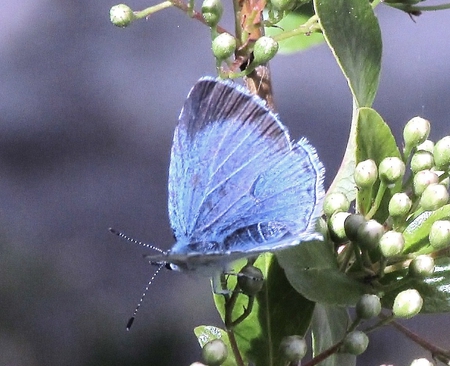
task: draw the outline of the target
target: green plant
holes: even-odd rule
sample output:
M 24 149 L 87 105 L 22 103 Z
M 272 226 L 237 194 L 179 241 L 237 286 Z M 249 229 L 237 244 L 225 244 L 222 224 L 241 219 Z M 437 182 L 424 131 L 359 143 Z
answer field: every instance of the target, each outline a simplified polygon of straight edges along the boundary
M 219 0 L 205 0 L 201 12 L 195 12 L 193 2 L 185 3 L 179 0 L 170 0 L 136 13 L 124 4 L 111 8 L 111 20 L 121 28 L 166 7 L 175 6 L 211 28 L 212 48 L 219 76 L 226 78 L 244 77 L 247 87 L 274 108 L 270 78 L 266 63 L 280 52 L 295 52 L 324 41 L 330 48 L 346 79 L 353 97 L 351 130 L 341 167 L 329 188 L 324 207 L 324 217 L 317 227 L 326 240 L 306 243 L 276 254 L 263 254 L 250 264 L 239 260 L 233 269 L 238 276 L 223 276 L 224 288 L 230 292 L 213 296 L 224 323 L 224 329 L 208 326 L 196 327 L 195 332 L 202 347 L 213 347 L 213 354 L 207 356 L 211 364 L 244 365 L 252 362 L 258 366 L 296 364 L 304 354 L 301 340 L 309 329 L 312 336 L 313 357 L 305 365 L 351 365 L 356 363 L 356 356 L 364 351 L 368 343 L 366 334 L 389 323 L 430 352 L 439 361 L 450 363 L 450 353 L 426 342 L 396 322 L 395 318 L 409 318 L 419 313 L 440 313 L 450 311 L 450 295 L 445 290 L 450 282 L 450 260 L 447 255 L 450 244 L 450 209 L 448 187 L 450 168 L 450 136 L 444 137 L 435 144 L 428 139 L 432 123 L 417 116 L 405 125 L 401 150 L 389 127 L 372 107 L 377 91 L 381 65 L 382 45 L 380 28 L 374 10 L 380 1 L 343 0 L 285 1 L 277 0 L 234 1 L 235 32 L 225 30 L 219 24 L 224 8 Z M 384 3 L 416 17 L 422 11 L 450 8 L 448 4 L 433 7 L 418 5 L 419 1 L 400 1 Z M 356 306 L 356 317 L 352 320 L 345 308 Z M 379 320 L 366 327 L 363 322 L 371 318 Z M 219 339 L 219 353 L 216 357 L 214 341 Z M 288 349 L 288 362 L 285 352 L 280 352 L 280 345 Z

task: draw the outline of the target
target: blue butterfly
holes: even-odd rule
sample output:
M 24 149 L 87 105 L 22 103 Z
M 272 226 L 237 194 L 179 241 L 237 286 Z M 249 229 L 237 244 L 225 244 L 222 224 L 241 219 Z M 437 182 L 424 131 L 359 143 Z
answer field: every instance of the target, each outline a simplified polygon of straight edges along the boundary
M 315 232 L 315 223 L 321 212 L 324 193 L 323 183 L 324 169 L 313 147 L 304 138 L 295 143 L 291 142 L 288 132 L 275 114 L 267 108 L 264 101 L 233 82 L 204 76 L 191 90 L 179 117 L 179 122 L 175 130 L 171 155 L 168 186 L 169 199 L 168 206 L 170 221 L 176 241 L 170 251 L 146 257 L 151 263 L 163 264 L 172 269 L 183 271 L 193 271 L 212 277 L 215 291 L 220 292 L 218 278 L 229 263 L 241 258 L 253 257 L 264 252 L 272 252 L 296 245 L 303 241 L 320 239 L 321 235 Z

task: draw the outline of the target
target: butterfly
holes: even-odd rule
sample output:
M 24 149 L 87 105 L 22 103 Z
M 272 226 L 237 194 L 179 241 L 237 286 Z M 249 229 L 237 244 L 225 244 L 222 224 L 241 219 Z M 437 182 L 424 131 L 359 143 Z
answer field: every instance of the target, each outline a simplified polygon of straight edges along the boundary
M 181 111 L 174 135 L 170 161 L 168 185 L 168 204 L 169 218 L 176 242 L 169 251 L 146 257 L 150 263 L 182 271 L 194 272 L 212 277 L 215 292 L 221 293 L 219 277 L 230 263 L 241 258 L 254 257 L 265 252 L 273 252 L 297 245 L 302 242 L 322 238 L 315 230 L 315 224 L 322 211 L 324 168 L 314 149 L 305 138 L 292 143 L 287 129 L 259 97 L 253 95 L 243 87 L 228 80 L 222 80 L 210 77 L 202 77 L 192 88 Z

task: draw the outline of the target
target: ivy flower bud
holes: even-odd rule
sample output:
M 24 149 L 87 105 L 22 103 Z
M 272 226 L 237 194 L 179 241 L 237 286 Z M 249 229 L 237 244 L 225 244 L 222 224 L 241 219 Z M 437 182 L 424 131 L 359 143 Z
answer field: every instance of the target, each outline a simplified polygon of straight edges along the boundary
M 359 228 L 367 222 L 363 216 L 358 214 L 352 214 L 346 218 L 344 222 L 344 228 L 347 238 L 352 241 L 356 241 L 357 239 L 357 235 Z
M 219 60 L 224 60 L 232 56 L 235 51 L 236 47 L 236 39 L 228 33 L 222 33 L 213 40 L 212 45 L 212 50 L 215 57 Z
M 411 261 L 408 270 L 409 275 L 413 277 L 420 278 L 428 277 L 432 275 L 434 271 L 434 260 L 431 256 L 427 255 L 419 255 Z
M 204 0 L 201 9 L 203 17 L 208 26 L 213 27 L 215 27 L 219 22 L 222 16 L 223 12 L 223 5 L 221 1 L 219 0 Z
M 254 57 L 254 61 L 259 65 L 266 63 L 270 60 L 275 56 L 277 52 L 279 47 L 278 43 L 272 38 L 268 36 L 262 36 L 255 42 L 253 52 Z
M 449 168 L 450 162 L 450 136 L 446 136 L 440 140 L 436 143 L 433 151 L 435 163 L 437 168 L 440 170 L 446 170 Z
M 335 212 L 342 211 L 348 211 L 349 207 L 350 207 L 350 203 L 346 196 L 342 193 L 338 192 L 334 193 L 331 193 L 326 196 L 324 201 L 323 208 L 324 212 L 327 217 L 331 217 Z
M 357 316 L 361 319 L 369 319 L 375 317 L 380 313 L 381 309 L 381 303 L 380 299 L 377 295 L 369 294 L 364 294 L 358 301 L 356 305 L 356 312 Z
M 260 269 L 252 265 L 245 265 L 238 274 L 237 280 L 240 288 L 242 292 L 248 296 L 253 296 L 257 294 L 262 289 L 264 282 L 264 277 Z
M 434 165 L 434 159 L 433 154 L 427 151 L 426 151 L 420 150 L 422 151 L 418 151 L 412 156 L 410 164 L 411 170 L 415 173 L 419 172 L 419 171 L 431 169 Z
M 431 153 L 433 153 L 434 147 L 434 142 L 430 140 L 425 140 L 423 143 L 418 145 L 417 147 L 417 151 L 423 150 L 421 151 L 427 151 Z
M 438 220 L 433 223 L 430 229 L 429 240 L 430 244 L 433 248 L 438 249 L 444 248 L 450 246 L 450 220 Z
M 449 198 L 449 194 L 446 187 L 440 184 L 433 183 L 427 186 L 423 192 L 419 202 L 420 207 L 421 207 L 426 211 L 433 211 L 438 209 L 443 206 L 448 202 Z
M 410 318 L 418 314 L 421 309 L 423 304 L 423 300 L 421 296 L 417 290 L 413 289 L 409 289 L 401 292 L 397 295 L 394 301 L 393 310 L 394 315 L 399 318 Z
M 328 221 L 328 227 L 330 234 L 332 240 L 337 243 L 341 243 L 347 240 L 347 237 L 345 231 L 344 225 L 345 221 L 351 214 L 347 212 L 335 212 Z
M 307 351 L 307 346 L 306 342 L 303 337 L 297 335 L 288 336 L 283 338 L 280 344 L 280 352 L 284 360 L 290 363 L 299 362 L 305 355 Z
M 431 184 L 435 184 L 439 182 L 439 178 L 437 174 L 435 172 L 428 170 L 424 170 L 419 172 L 414 176 L 413 182 L 414 192 L 416 196 L 421 196 L 425 189 Z
M 357 233 L 357 237 L 356 241 L 360 247 L 360 248 L 369 250 L 377 248 L 379 244 L 380 239 L 384 232 L 383 226 L 375 220 L 371 219 L 364 224 L 359 227 Z
M 381 253 L 386 257 L 390 257 L 398 255 L 402 252 L 405 244 L 405 241 L 402 233 L 394 231 L 388 231 L 382 235 L 379 242 Z
M 128 6 L 124 4 L 119 4 L 112 7 L 111 6 L 110 13 L 110 21 L 116 26 L 124 28 L 125 27 L 131 24 L 136 18 L 136 17 L 132 9 Z
M 346 335 L 343 341 L 341 352 L 348 353 L 354 355 L 359 355 L 363 353 L 367 348 L 369 340 L 366 334 L 361 331 L 353 331 Z
M 403 192 L 399 193 L 395 193 L 392 197 L 390 201 L 388 207 L 389 215 L 395 218 L 399 218 L 403 217 L 407 215 L 412 206 L 412 202 L 408 195 L 406 193 Z
M 203 358 L 205 362 L 208 366 L 218 366 L 222 364 L 226 359 L 228 355 L 228 351 L 226 345 L 222 340 L 218 339 L 214 339 L 204 345 L 202 351 Z
M 409 146 L 414 147 L 422 143 L 427 139 L 430 132 L 430 122 L 423 118 L 417 116 L 408 121 L 404 128 L 403 133 L 403 137 L 405 142 L 405 146 Z
M 360 188 L 371 188 L 376 181 L 378 177 L 378 172 L 376 164 L 372 159 L 368 159 L 357 164 L 355 169 L 354 176 L 355 184 Z
M 389 157 L 382 160 L 379 166 L 379 176 L 381 181 L 385 183 L 389 187 L 395 185 L 398 181 L 402 179 L 405 173 L 405 165 L 402 160 L 396 157 Z
M 421 359 L 417 359 L 413 360 L 410 366 L 434 366 L 435 364 L 428 360 L 424 358 L 419 358 Z

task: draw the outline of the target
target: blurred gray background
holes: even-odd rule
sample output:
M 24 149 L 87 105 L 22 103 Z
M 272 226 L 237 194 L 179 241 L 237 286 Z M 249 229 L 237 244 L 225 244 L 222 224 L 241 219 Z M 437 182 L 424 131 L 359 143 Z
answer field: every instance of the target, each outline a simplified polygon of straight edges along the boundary
M 2 2 L 0 32 L 0 365 L 22 366 L 61 365 L 187 365 L 201 357 L 192 329 L 199 324 L 220 324 L 212 302 L 208 280 L 167 272 L 161 273 L 150 290 L 131 331 L 126 333 L 125 325 L 154 269 L 142 259 L 145 249 L 120 240 L 107 231 L 110 226 L 166 249 L 173 243 L 167 216 L 167 176 L 172 135 L 180 109 L 190 88 L 200 76 L 215 74 L 214 61 L 210 54 L 209 29 L 175 9 L 168 9 L 123 30 L 109 23 L 109 9 L 114 1 L 7 0 Z M 448 11 L 424 14 L 414 22 L 404 13 L 381 6 L 377 9 L 384 40 L 383 73 L 375 107 L 400 137 L 402 125 L 412 116 L 421 115 L 433 121 L 433 140 L 450 133 L 450 24 Z M 277 57 L 271 66 L 277 105 L 282 120 L 290 129 L 292 137 L 307 136 L 316 147 L 327 169 L 328 183 L 337 170 L 345 145 L 351 114 L 351 98 L 344 79 L 329 50 L 323 45 L 302 54 Z M 373 334 L 368 352 L 359 359 L 358 365 L 409 364 L 413 357 L 428 355 L 390 328 Z M 421 317 L 407 324 L 442 347 L 448 347 L 449 315 Z M 134 0 L 129 6 L 139 10 L 153 4 L 140 0 Z

